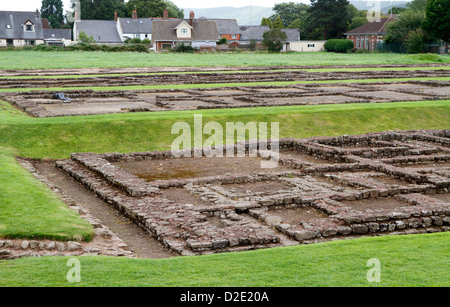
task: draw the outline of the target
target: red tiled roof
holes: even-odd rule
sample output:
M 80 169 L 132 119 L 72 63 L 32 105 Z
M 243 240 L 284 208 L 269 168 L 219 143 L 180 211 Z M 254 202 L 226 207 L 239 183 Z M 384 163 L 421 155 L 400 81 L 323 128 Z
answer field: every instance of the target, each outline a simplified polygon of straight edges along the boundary
M 386 34 L 386 25 L 390 22 L 395 21 L 395 19 L 390 17 L 388 18 L 383 18 L 378 22 L 370 22 L 364 25 L 346 32 L 345 35 L 366 34 Z

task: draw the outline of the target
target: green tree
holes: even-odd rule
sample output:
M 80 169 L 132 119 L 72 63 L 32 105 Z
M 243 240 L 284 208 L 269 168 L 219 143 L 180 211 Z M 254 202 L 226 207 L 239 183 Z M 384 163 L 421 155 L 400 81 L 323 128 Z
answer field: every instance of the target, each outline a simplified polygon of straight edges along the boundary
M 419 28 L 418 29 L 410 31 L 405 41 L 406 49 L 408 53 L 422 53 L 424 50 L 424 45 L 426 41 L 426 36 L 423 30 Z
M 438 39 L 448 42 L 450 41 L 450 0 L 429 0 L 426 9 L 426 17 L 423 23 L 423 29 L 431 36 Z
M 268 48 L 269 52 L 281 52 L 281 51 L 283 47 L 283 42 L 286 41 L 287 37 L 286 33 L 284 32 L 280 29 L 273 29 L 269 31 L 268 31 L 263 34 L 263 45 Z
M 81 14 L 80 18 L 86 20 L 114 20 L 114 13 L 117 11 L 119 16 L 126 16 L 127 13 L 125 3 L 121 0 L 79 0 L 81 7 Z
M 169 13 L 169 17 L 174 18 L 178 18 L 178 12 L 174 17 L 174 11 L 169 9 L 167 3 L 161 0 L 131 0 L 126 4 L 128 13 L 131 17 L 133 11 L 136 9 L 138 14 L 138 17 L 142 18 L 155 17 L 163 17 L 164 9 L 168 9 Z
M 407 4 L 406 5 L 407 8 L 413 10 L 425 11 L 426 9 L 427 4 L 428 0 L 415 0 Z
M 167 9 L 169 13 L 169 17 L 174 18 L 178 18 L 183 19 L 184 17 L 184 11 L 177 6 L 171 1 L 167 0 L 163 0 L 163 1 L 166 5 L 166 9 Z
M 283 29 L 284 27 L 283 21 L 282 20 L 280 16 L 278 16 L 275 20 L 272 25 L 272 29 Z
M 347 10 L 349 21 L 347 31 L 350 30 L 357 28 L 367 23 L 368 23 L 367 15 L 367 11 L 365 10 L 358 10 L 354 5 L 350 4 L 347 6 Z
M 64 22 L 63 7 L 63 5 L 62 0 L 42 0 L 41 13 L 41 17 L 43 18 L 47 18 L 52 28 L 61 28 Z
M 89 36 L 83 31 L 82 30 L 79 34 L 78 39 L 79 42 L 87 44 L 94 43 L 96 42 L 93 37 L 94 36 Z
M 272 28 L 272 22 L 269 18 L 263 17 L 262 21 L 261 22 L 261 26 L 270 26 L 268 27 Z
M 275 21 L 279 16 L 285 26 L 291 25 L 294 21 L 298 19 L 303 20 L 306 16 L 309 5 L 301 3 L 287 2 L 289 3 L 281 3 L 277 4 L 272 8 L 275 14 L 270 17 L 271 21 Z
M 409 32 L 416 30 L 420 28 L 425 18 L 425 12 L 423 11 L 408 9 L 400 14 L 397 21 L 388 24 L 387 29 L 387 35 L 386 42 L 405 42 L 406 38 L 409 36 Z
M 308 21 L 306 27 L 306 31 L 315 32 L 321 31 L 322 33 L 321 38 L 325 40 L 331 38 L 340 38 L 347 29 L 351 19 L 348 12 L 347 7 L 350 3 L 346 0 L 311 0 L 311 5 L 307 12 L 308 12 Z

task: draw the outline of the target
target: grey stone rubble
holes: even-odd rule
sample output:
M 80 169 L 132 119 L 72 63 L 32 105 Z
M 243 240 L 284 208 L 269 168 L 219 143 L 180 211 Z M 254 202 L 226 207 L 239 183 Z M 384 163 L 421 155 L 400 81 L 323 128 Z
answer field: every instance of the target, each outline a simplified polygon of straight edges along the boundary
M 55 93 L 51 91 L 36 91 L 12 93 L 2 93 L 0 97 L 20 109 L 35 117 L 71 116 L 129 112 L 151 112 L 206 109 L 224 109 L 231 108 L 306 105 L 338 104 L 355 103 L 393 103 L 407 101 L 441 100 L 450 98 L 450 81 L 416 81 L 388 82 L 378 81 L 370 83 L 301 84 L 286 86 L 250 86 L 207 88 L 176 90 L 171 89 L 151 90 L 119 91 L 70 90 L 64 91 L 65 96 L 73 100 L 68 103 L 53 98 Z
M 100 221 L 91 215 L 89 211 L 77 203 L 70 197 L 51 183 L 35 169 L 32 163 L 23 159 L 18 159 L 18 162 L 35 177 L 49 187 L 62 201 L 68 205 L 69 209 L 73 210 L 78 213 L 80 217 L 88 221 L 94 227 L 94 237 L 92 241 L 88 242 L 79 242 L 73 241 L 63 242 L 51 240 L 36 240 L 14 239 L 0 239 L 0 259 L 12 259 L 24 257 L 59 256 L 69 256 L 98 255 L 124 257 L 136 257 L 121 239 Z
M 215 176 L 165 180 L 147 181 L 114 165 L 118 162 L 128 162 L 165 161 L 174 159 L 171 152 L 148 152 L 125 154 L 116 153 L 102 154 L 84 153 L 72 154 L 72 160 L 57 161 L 57 166 L 153 235 L 169 249 L 181 255 L 186 255 L 254 249 L 365 235 L 375 235 L 448 231 L 450 214 L 449 191 L 450 130 L 429 130 L 425 131 L 390 131 L 356 136 L 322 137 L 303 139 L 280 139 L 280 169 L 272 172 L 249 173 L 242 169 L 242 173 Z M 175 188 L 196 200 L 173 201 L 168 198 Z M 293 215 L 289 210 L 298 210 Z

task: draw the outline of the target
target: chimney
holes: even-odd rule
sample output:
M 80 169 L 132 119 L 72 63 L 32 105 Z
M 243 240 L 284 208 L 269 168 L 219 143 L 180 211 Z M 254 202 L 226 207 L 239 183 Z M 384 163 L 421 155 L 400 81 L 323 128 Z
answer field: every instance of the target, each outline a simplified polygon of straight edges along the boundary
M 192 10 L 190 13 L 190 24 L 192 28 L 193 26 L 193 22 L 195 18 L 195 14 Z
M 75 10 L 74 15 L 74 20 L 75 22 L 79 22 L 80 20 L 79 11 L 77 10 Z
M 36 19 L 39 19 L 40 17 L 40 12 L 37 8 L 36 11 L 35 15 Z
M 138 19 L 137 12 L 136 10 L 133 10 L 132 17 L 135 21 L 136 20 Z
M 118 15 L 117 10 L 114 14 L 114 21 L 118 22 L 117 21 L 118 19 Z
M 163 20 L 168 20 L 169 16 L 169 13 L 167 9 L 165 10 L 164 11 Z

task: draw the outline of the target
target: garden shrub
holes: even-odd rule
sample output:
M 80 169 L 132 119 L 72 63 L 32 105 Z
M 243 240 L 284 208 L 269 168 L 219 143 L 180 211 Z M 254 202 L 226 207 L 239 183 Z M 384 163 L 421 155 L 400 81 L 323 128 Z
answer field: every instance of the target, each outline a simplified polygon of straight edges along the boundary
M 354 47 L 353 41 L 352 41 L 348 39 L 331 39 L 326 42 L 324 48 L 325 46 L 326 51 L 330 52 L 345 53 L 346 53 L 353 49 Z

